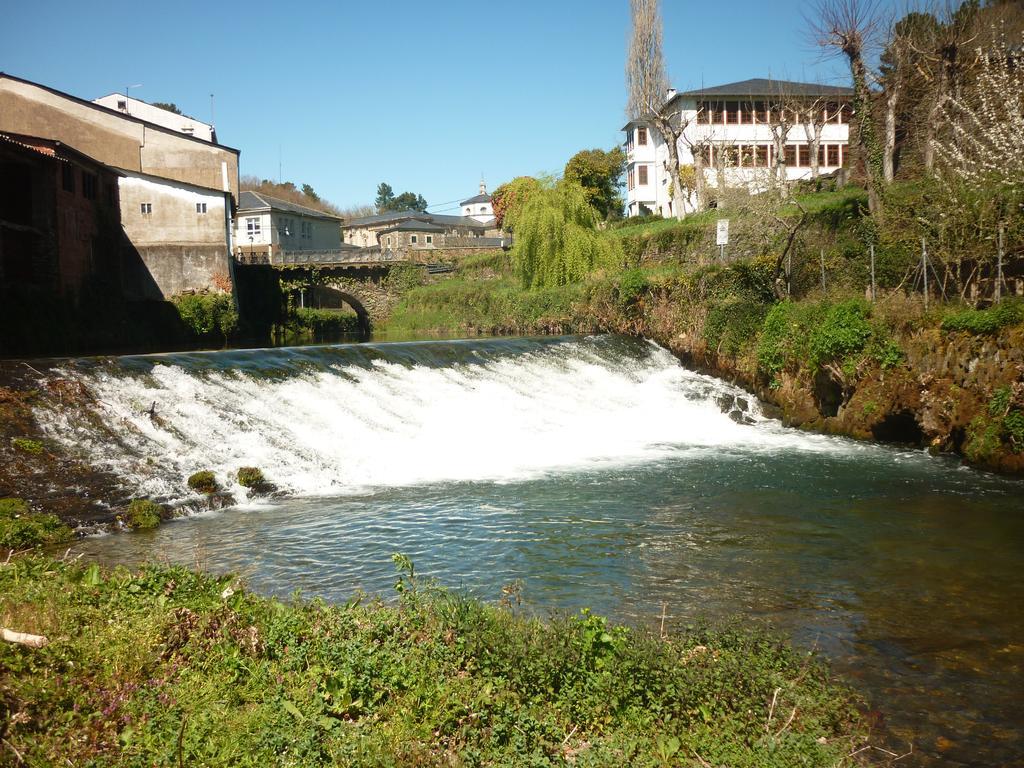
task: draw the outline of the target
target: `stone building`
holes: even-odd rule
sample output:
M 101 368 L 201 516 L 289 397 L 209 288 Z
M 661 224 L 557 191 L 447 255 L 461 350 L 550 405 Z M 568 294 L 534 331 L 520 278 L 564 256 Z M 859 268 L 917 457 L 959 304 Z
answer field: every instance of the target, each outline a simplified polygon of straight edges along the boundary
M 39 137 L 65 144 L 118 172 L 120 216 L 132 267 L 121 276 L 128 298 L 162 299 L 187 291 L 230 286 L 231 264 L 232 215 L 238 196 L 238 150 L 37 84 L 0 72 L 0 131 Z
M 342 221 L 341 230 L 344 243 L 362 247 L 397 248 L 398 232 L 409 234 L 404 239 L 409 240 L 414 233 L 417 237 L 416 246 L 433 248 L 450 247 L 460 247 L 479 238 L 493 239 L 501 237 L 501 231 L 495 226 L 493 216 L 488 224 L 471 217 L 434 214 L 411 210 L 381 213 L 380 214 Z M 393 238 L 390 247 L 385 239 L 389 236 Z M 391 230 L 391 235 L 385 234 L 385 230 Z M 429 244 L 426 238 L 429 233 L 430 239 Z

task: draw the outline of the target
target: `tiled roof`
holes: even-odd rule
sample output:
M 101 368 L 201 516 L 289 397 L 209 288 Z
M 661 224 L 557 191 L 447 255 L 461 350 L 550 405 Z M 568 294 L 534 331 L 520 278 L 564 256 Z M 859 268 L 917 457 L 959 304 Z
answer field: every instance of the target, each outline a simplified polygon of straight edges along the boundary
M 489 202 L 491 201 L 491 196 L 486 194 L 479 194 L 461 202 L 460 205 L 474 204 L 478 203 Z
M 370 227 L 411 220 L 415 220 L 442 225 L 483 229 L 487 227 L 474 219 L 461 216 L 434 214 L 412 210 L 394 211 L 343 221 L 343 228 Z
M 276 210 L 311 217 L 340 221 L 339 217 L 317 210 L 283 200 L 261 192 L 243 191 L 239 197 L 239 211 L 252 210 Z
M 123 176 L 123 174 L 85 154 L 59 141 L 40 137 L 4 132 L 0 132 L 0 140 L 57 160 L 63 162 L 69 162 L 72 158 L 104 169 L 118 176 Z
M 381 234 L 403 231 L 420 232 L 444 232 L 445 228 L 433 223 L 416 219 L 410 219 L 392 227 L 381 231 Z

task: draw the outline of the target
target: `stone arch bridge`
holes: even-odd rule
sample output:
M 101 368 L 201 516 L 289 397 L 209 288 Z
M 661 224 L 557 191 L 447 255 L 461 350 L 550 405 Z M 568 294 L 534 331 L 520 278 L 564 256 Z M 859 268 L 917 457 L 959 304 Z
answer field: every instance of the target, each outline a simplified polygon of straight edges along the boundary
M 240 254 L 234 259 L 241 311 L 245 314 L 248 306 L 260 305 L 261 293 L 266 293 L 280 280 L 297 306 L 340 308 L 342 304 L 349 306 L 357 315 L 361 329 L 368 333 L 373 326 L 387 317 L 398 297 L 398 292 L 389 280 L 395 271 L 413 268 L 431 274 L 451 271 L 453 267 L 447 264 L 423 262 L 414 258 L 411 252 L 387 249 L 351 247 L 338 250 Z

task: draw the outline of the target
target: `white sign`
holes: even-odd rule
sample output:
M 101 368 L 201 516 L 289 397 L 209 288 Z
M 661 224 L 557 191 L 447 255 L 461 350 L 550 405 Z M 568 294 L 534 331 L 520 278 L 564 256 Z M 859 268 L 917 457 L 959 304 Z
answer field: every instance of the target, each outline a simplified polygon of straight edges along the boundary
M 717 235 L 716 244 L 719 246 L 723 246 L 728 244 L 729 236 L 729 219 L 717 220 Z

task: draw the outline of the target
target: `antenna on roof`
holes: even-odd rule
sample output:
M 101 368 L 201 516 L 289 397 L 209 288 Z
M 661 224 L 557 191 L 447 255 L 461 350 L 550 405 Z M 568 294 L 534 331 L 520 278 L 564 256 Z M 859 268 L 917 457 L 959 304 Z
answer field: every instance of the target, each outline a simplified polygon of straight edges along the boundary
M 214 94 L 210 92 L 211 112 L 211 126 L 215 126 L 215 122 L 214 99 Z
M 142 84 L 134 84 L 132 85 L 126 85 L 125 90 L 125 113 L 130 115 L 129 108 L 129 98 L 128 93 L 129 89 L 142 87 Z

